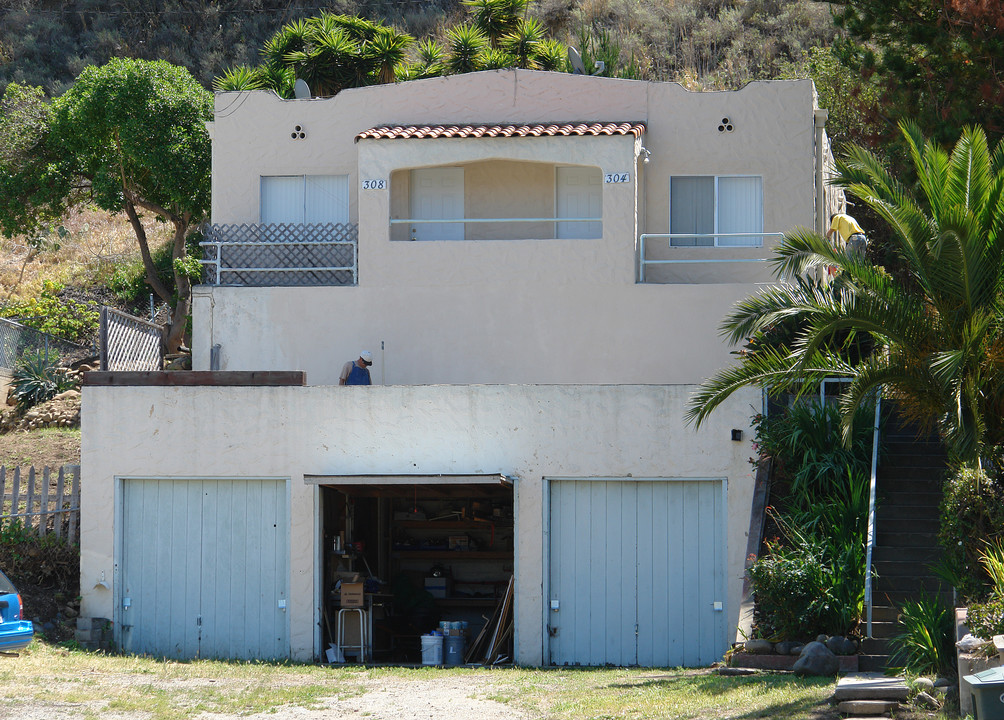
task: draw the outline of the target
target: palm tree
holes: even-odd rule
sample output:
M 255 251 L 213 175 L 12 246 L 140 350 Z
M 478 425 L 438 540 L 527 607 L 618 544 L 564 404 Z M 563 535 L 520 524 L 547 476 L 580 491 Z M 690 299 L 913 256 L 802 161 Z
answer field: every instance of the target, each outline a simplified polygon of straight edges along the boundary
M 773 264 L 777 276 L 803 279 L 767 288 L 740 303 L 723 322 L 722 332 L 734 346 L 752 337 L 752 349 L 743 354 L 740 363 L 710 378 L 691 399 L 688 418 L 698 424 L 734 391 L 746 385 L 805 390 L 833 373 L 853 379 L 840 405 L 847 434 L 855 411 L 877 387 L 896 399 L 909 417 L 935 426 L 957 460 L 978 463 L 1004 442 L 1004 142 L 991 153 L 983 129 L 966 128 L 951 153 L 922 138 L 916 125 L 904 123 L 900 127 L 909 148 L 917 176 L 916 191 L 888 173 L 876 156 L 854 147 L 838 165 L 837 183 L 870 207 L 891 227 L 893 249 L 905 268 L 905 277 L 896 279 L 858 255 L 832 247 L 822 235 L 800 228 L 787 234 L 776 249 Z M 868 338 L 872 351 L 860 358 L 851 358 L 837 342 L 848 337 Z M 797 327 L 791 343 L 770 345 L 761 341 L 783 323 Z M 832 286 L 804 279 L 828 267 L 837 268 Z

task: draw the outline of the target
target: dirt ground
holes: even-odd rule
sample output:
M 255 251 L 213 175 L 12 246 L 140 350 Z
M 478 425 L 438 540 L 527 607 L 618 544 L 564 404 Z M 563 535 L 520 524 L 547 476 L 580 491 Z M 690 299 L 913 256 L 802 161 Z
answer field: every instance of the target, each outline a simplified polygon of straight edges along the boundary
M 80 464 L 80 430 L 48 430 L 46 431 L 15 431 L 0 435 L 0 464 L 8 467 L 33 465 L 38 469 L 45 467 L 57 468 L 65 464 Z

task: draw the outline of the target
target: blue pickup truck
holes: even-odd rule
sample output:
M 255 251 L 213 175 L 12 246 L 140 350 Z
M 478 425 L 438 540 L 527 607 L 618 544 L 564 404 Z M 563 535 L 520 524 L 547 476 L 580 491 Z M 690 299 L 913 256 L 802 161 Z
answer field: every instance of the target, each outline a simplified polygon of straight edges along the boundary
M 24 648 L 31 642 L 33 635 L 33 623 L 22 619 L 22 605 L 21 598 L 11 581 L 0 570 L 0 654 L 9 653 L 14 653 Z

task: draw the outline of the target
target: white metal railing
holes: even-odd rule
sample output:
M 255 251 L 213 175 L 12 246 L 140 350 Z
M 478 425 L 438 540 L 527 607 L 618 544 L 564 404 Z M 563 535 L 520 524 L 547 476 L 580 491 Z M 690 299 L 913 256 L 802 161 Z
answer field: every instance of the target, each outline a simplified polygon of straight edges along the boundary
M 203 249 L 204 282 L 211 285 L 262 286 L 356 285 L 358 281 L 357 243 L 358 225 L 350 223 L 291 224 L 208 224 L 203 226 L 204 240 L 199 244 Z
M 872 577 L 872 560 L 876 537 L 876 501 L 877 479 L 877 467 L 879 443 L 881 402 L 881 389 L 876 394 L 873 433 L 873 441 L 870 483 L 865 569 L 865 580 L 864 599 L 866 615 L 866 637 L 872 637 L 873 586 Z
M 603 217 L 520 217 L 516 218 L 509 217 L 505 218 L 430 218 L 390 219 L 390 225 L 446 224 L 468 224 L 529 223 L 551 223 L 555 224 L 566 223 L 602 223 Z
M 666 247 L 676 250 L 691 250 L 697 248 L 714 248 L 719 252 L 723 249 L 762 248 L 764 238 L 781 238 L 784 233 L 746 232 L 738 233 L 712 233 L 706 234 L 684 233 L 644 233 L 639 236 L 639 282 L 645 283 L 646 268 L 651 265 L 705 264 L 722 263 L 766 263 L 769 258 L 686 258 L 653 260 L 647 258 L 647 247 L 649 239 L 664 239 L 669 241 Z M 723 245 L 718 243 L 720 238 L 758 238 L 760 242 L 755 245 Z M 672 244 L 673 239 L 701 239 L 712 238 L 714 245 L 677 246 Z

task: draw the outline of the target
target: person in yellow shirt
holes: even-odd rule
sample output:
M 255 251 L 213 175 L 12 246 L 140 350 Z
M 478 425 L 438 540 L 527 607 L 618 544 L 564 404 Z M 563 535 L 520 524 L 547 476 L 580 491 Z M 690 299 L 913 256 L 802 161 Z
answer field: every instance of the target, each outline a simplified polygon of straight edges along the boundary
M 867 238 L 863 230 L 853 217 L 844 213 L 836 213 L 831 216 L 831 225 L 825 236 L 831 240 L 838 236 L 848 251 L 863 256 L 867 247 Z

